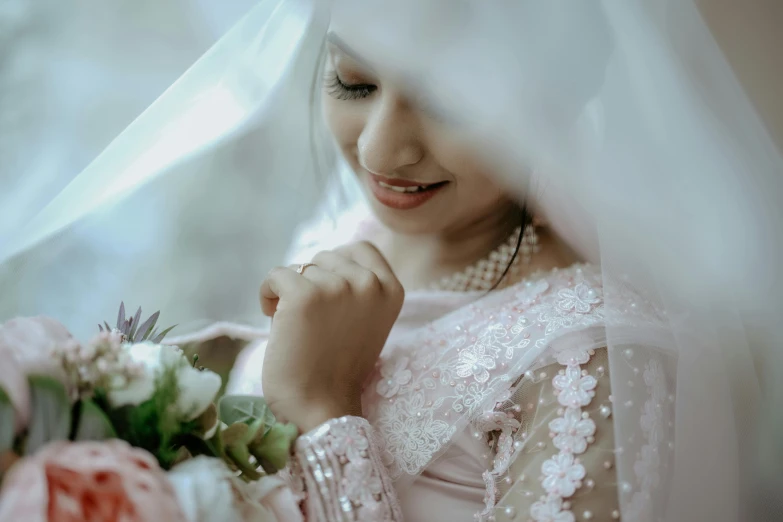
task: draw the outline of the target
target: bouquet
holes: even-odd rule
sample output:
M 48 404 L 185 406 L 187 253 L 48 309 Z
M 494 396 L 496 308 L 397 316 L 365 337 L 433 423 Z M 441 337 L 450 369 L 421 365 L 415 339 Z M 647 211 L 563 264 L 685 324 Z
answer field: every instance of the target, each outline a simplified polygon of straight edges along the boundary
M 88 343 L 80 345 L 60 323 L 46 317 L 13 319 L 0 327 L 0 511 L 0 522 L 23 520 L 33 522 L 88 521 L 274 521 L 272 493 L 285 483 L 276 473 L 286 466 L 297 427 L 277 422 L 260 396 L 224 396 L 216 401 L 222 382 L 218 375 L 198 365 L 197 355 L 189 360 L 180 348 L 163 343 L 169 329 L 157 332 L 158 312 L 142 323 L 140 310 L 128 319 L 121 304 L 115 328 L 105 323 Z

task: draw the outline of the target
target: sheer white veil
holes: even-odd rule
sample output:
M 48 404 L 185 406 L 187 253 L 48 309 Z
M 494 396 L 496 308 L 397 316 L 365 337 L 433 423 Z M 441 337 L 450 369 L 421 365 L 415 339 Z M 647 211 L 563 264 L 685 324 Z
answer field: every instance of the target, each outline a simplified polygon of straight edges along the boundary
M 537 207 L 553 228 L 604 271 L 606 307 L 620 316 L 625 288 L 643 291 L 647 307 L 666 318 L 667 332 L 650 334 L 608 327 L 617 440 L 634 443 L 643 407 L 625 387 L 627 373 L 640 371 L 623 361 L 629 345 L 663 354 L 674 407 L 674 466 L 658 472 L 654 490 L 636 489 L 635 454 L 618 460 L 622 510 L 626 520 L 772 520 L 775 507 L 764 493 L 780 487 L 782 416 L 773 405 L 781 396 L 781 331 L 778 323 L 783 315 L 783 159 L 734 76 L 692 0 L 564 2 L 445 0 L 336 0 L 331 3 L 302 0 L 265 0 L 198 62 L 34 219 L 22 224 L 0 246 L 2 287 L 0 315 L 47 313 L 70 320 L 86 332 L 122 299 L 161 309 L 187 333 L 216 320 L 258 325 L 256 287 L 268 267 L 256 262 L 292 234 L 296 224 L 313 217 L 334 216 L 357 201 L 350 193 L 329 189 L 347 173 L 335 155 L 318 113 L 320 70 L 328 27 L 369 62 L 381 65 L 468 131 L 510 189 Z

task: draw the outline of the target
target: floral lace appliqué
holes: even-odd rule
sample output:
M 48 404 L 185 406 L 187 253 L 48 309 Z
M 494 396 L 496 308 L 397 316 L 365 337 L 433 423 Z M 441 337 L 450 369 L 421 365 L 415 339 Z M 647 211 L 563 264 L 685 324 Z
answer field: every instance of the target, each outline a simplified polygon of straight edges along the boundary
M 479 416 L 494 407 L 493 400 L 513 384 L 513 378 L 523 373 L 537 355 L 543 356 L 553 339 L 568 329 L 584 328 L 603 321 L 602 295 L 599 271 L 591 267 L 576 266 L 571 269 L 553 272 L 550 276 L 501 290 L 390 343 L 384 351 L 380 368 L 369 388 L 376 397 L 365 397 L 368 418 L 382 437 L 391 476 L 394 480 L 404 474 L 416 475 L 445 448 L 460 426 L 477 421 Z M 589 400 L 593 379 L 577 375 L 574 379 L 577 389 L 564 391 L 562 395 L 581 404 Z M 560 355 L 564 361 L 580 363 L 588 355 L 580 351 Z
M 496 368 L 497 349 L 494 349 L 485 343 L 478 343 L 471 348 L 463 350 L 460 354 L 455 370 L 456 376 L 462 378 L 473 377 L 479 383 L 484 383 L 489 379 L 490 375 L 489 371 Z
M 553 386 L 559 391 L 558 400 L 561 405 L 574 408 L 588 405 L 595 394 L 593 391 L 597 385 L 597 380 L 592 376 L 582 372 L 578 364 L 566 366 L 568 367 L 553 379 Z
M 383 397 L 389 398 L 397 394 L 401 386 L 408 384 L 411 380 L 412 376 L 412 372 L 407 367 L 410 360 L 406 357 L 402 357 L 396 361 L 393 365 L 385 365 L 381 367 L 381 373 L 382 379 L 377 382 L 376 389 L 377 393 Z
M 583 357 L 568 358 L 565 370 L 561 370 L 552 380 L 553 387 L 558 394 L 558 402 L 567 408 L 559 410 L 559 417 L 550 422 L 549 426 L 553 439 L 553 443 L 559 452 L 544 462 L 541 469 L 542 475 L 541 485 L 547 494 L 531 506 L 530 515 L 535 522 L 556 521 L 574 521 L 574 516 L 563 501 L 572 496 L 581 487 L 586 475 L 585 468 L 576 456 L 585 452 L 596 430 L 595 424 L 582 409 L 590 404 L 595 394 L 597 379 L 580 368 L 580 364 L 587 363 L 592 352 L 588 352 L 588 360 L 584 361 Z M 584 290 L 574 291 L 575 296 L 587 296 Z M 581 309 L 577 303 L 572 306 Z
M 658 358 L 651 358 L 645 365 L 642 375 L 647 388 L 648 399 L 644 403 L 639 422 L 644 441 L 633 465 L 633 471 L 638 485 L 624 511 L 624 516 L 632 520 L 643 520 L 652 519 L 651 502 L 652 494 L 660 482 L 660 469 L 662 464 L 661 449 L 666 437 L 663 406 L 667 396 L 667 383 L 663 366 Z
M 296 446 L 297 465 L 306 483 L 307 495 L 307 511 L 317 520 L 384 522 L 402 519 L 392 484 L 385 473 L 378 448 L 373 441 L 372 429 L 365 419 L 357 417 L 344 417 L 331 420 L 297 439 Z
M 346 496 L 353 502 L 358 505 L 366 505 L 376 502 L 375 497 L 382 493 L 382 484 L 376 472 L 373 468 L 371 461 L 365 459 L 349 462 L 344 469 L 343 485 Z
M 452 428 L 449 424 L 442 420 L 435 419 L 431 409 L 425 407 L 422 396 L 418 394 L 408 399 L 397 399 L 393 405 L 388 418 L 392 421 L 387 425 L 384 420 L 378 427 L 383 430 L 386 451 L 395 462 L 404 463 L 404 471 L 413 474 L 419 469 L 423 469 L 433 456 L 433 451 L 429 448 L 438 448 L 452 435 Z
M 575 518 L 572 512 L 568 510 L 564 510 L 563 502 L 562 498 L 556 497 L 545 498 L 535 502 L 531 507 L 530 513 L 533 520 L 537 522 L 574 522 Z
M 586 451 L 588 443 L 588 438 L 593 436 L 596 430 L 596 426 L 594 422 L 586 413 L 582 413 L 579 409 L 569 408 L 565 412 L 564 416 L 551 421 L 549 425 L 553 439 L 553 443 L 559 450 L 576 454 L 581 454 Z
M 544 462 L 541 469 L 544 476 L 542 485 L 548 494 L 565 498 L 572 496 L 575 492 L 577 488 L 581 487 L 582 481 L 586 474 L 586 470 L 579 462 L 572 453 L 562 452 Z
M 581 282 L 573 289 L 566 288 L 559 291 L 558 295 L 560 299 L 557 304 L 559 309 L 565 312 L 572 311 L 579 314 L 585 314 L 590 312 L 593 306 L 601 302 L 601 297 L 598 291 Z

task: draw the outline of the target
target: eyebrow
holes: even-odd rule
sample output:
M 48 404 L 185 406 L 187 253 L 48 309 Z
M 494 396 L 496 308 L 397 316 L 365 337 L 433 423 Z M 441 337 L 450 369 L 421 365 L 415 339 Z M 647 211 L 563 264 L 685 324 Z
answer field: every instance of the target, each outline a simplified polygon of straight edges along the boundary
M 369 63 L 350 47 L 332 31 L 328 32 L 326 37 L 327 41 L 339 49 L 343 53 L 369 71 L 374 71 L 374 68 Z

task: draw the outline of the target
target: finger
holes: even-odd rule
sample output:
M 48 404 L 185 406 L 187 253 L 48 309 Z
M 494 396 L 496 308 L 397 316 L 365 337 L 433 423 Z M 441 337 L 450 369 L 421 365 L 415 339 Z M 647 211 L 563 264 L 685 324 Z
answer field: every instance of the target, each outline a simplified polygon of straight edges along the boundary
M 374 273 L 385 286 L 390 287 L 392 286 L 397 287 L 399 283 L 391 267 L 385 258 L 375 246 L 368 242 L 363 241 L 335 249 L 335 251 Z
M 333 251 L 327 251 L 319 254 L 314 258 L 314 262 L 325 269 L 329 270 L 345 279 L 355 292 L 360 293 L 379 291 L 384 291 L 384 283 L 377 274 L 370 269 L 357 263 L 352 259 L 340 253 Z
M 321 251 L 313 259 L 313 264 L 322 269 L 333 273 L 349 280 L 353 280 L 359 271 L 365 269 L 350 258 L 335 251 Z
M 263 282 L 260 289 L 260 300 L 263 313 L 269 317 L 273 316 L 276 311 L 281 300 L 293 299 L 302 295 L 311 290 L 312 283 L 291 269 L 286 267 L 277 267 L 271 270 Z
M 316 288 L 332 292 L 339 292 L 351 289 L 348 279 L 341 274 L 349 272 L 343 268 L 336 271 L 324 266 L 314 263 L 305 268 L 302 272 L 300 276 L 305 278 L 311 282 Z M 298 265 L 294 265 L 295 270 Z M 360 269 L 357 264 L 356 268 Z

